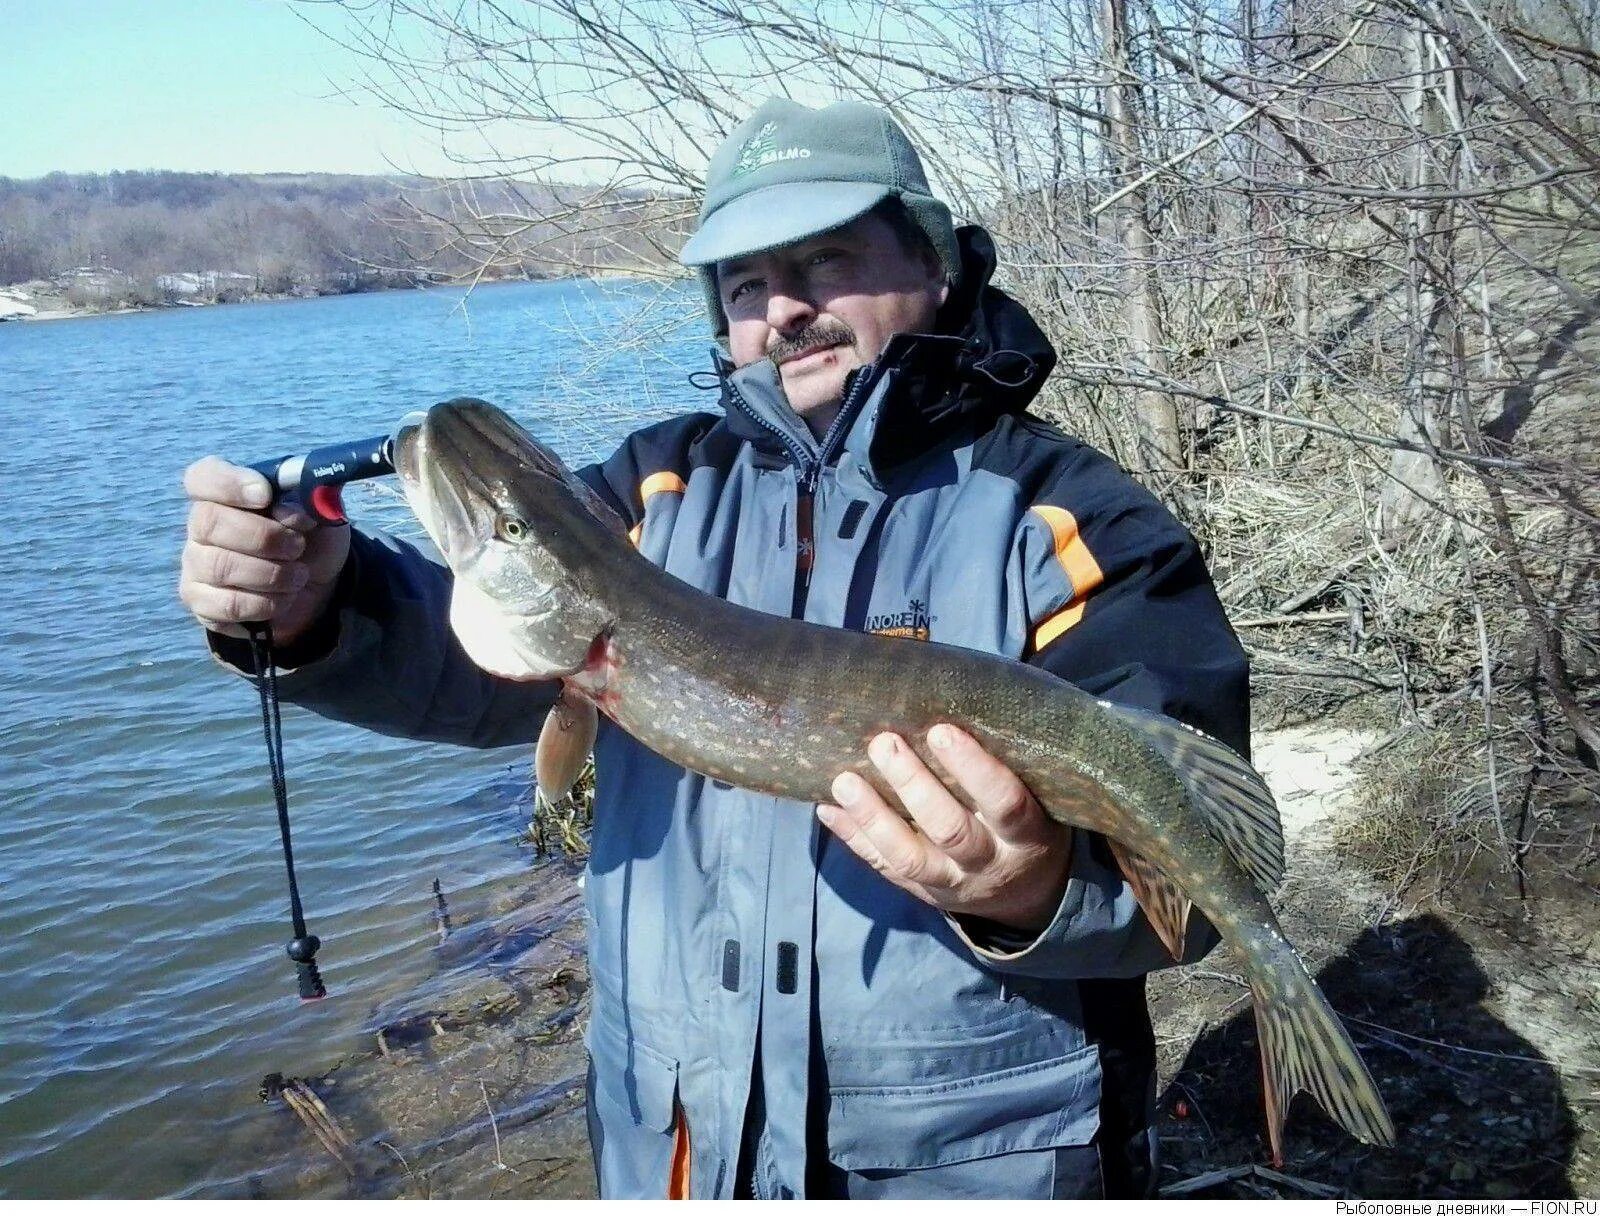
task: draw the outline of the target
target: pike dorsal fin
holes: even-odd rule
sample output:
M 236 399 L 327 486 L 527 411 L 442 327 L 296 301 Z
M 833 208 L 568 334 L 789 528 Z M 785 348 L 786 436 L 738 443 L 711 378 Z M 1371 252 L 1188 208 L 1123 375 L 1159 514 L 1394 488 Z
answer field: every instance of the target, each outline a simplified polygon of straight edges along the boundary
M 1120 869 L 1151 926 L 1175 961 L 1181 961 L 1184 955 L 1186 925 L 1191 902 L 1177 886 L 1142 856 L 1127 848 L 1114 839 L 1106 838 Z
M 1130 707 L 1102 702 L 1102 706 L 1123 719 L 1134 733 L 1148 742 L 1165 758 L 1209 829 L 1263 893 L 1271 893 L 1282 881 L 1285 865 L 1282 824 L 1273 796 L 1257 772 L 1225 744 L 1174 719 Z
M 565 796 L 579 777 L 594 745 L 598 728 L 597 710 L 593 704 L 563 687 L 542 728 L 536 749 L 535 771 L 538 788 L 547 801 L 554 802 Z

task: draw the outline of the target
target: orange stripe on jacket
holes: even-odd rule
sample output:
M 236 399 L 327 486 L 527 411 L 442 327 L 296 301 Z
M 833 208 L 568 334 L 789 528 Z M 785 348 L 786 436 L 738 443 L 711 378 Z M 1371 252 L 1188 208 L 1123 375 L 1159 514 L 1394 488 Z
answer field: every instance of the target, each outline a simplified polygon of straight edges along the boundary
M 639 489 L 641 506 L 645 506 L 651 497 L 661 492 L 685 493 L 687 483 L 677 474 L 670 471 L 662 471 L 650 475 L 641 482 Z M 637 548 L 642 534 L 643 520 L 629 531 L 630 540 Z
M 682 493 L 686 491 L 686 483 L 676 472 L 662 471 L 647 476 L 640 485 L 639 492 L 642 505 L 647 503 L 654 494 L 665 491 Z
M 671 1200 L 685 1200 L 689 1198 L 690 1188 L 690 1137 L 686 1116 L 680 1103 L 675 1102 L 674 1138 L 667 1198 Z
M 1104 580 L 1103 572 L 1080 535 L 1077 520 L 1064 508 L 1046 505 L 1036 505 L 1031 508 L 1050 527 L 1054 541 L 1054 551 L 1072 586 L 1072 595 L 1065 606 L 1039 623 L 1034 632 L 1033 648 L 1036 653 L 1080 621 L 1083 615 L 1087 598 Z

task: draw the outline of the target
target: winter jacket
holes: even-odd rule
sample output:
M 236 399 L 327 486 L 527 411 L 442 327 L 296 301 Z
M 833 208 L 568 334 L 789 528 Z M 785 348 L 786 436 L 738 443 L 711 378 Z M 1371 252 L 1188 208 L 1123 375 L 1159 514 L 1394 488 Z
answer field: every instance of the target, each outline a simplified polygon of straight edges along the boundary
M 818 826 L 811 806 L 728 787 L 668 764 L 604 721 L 596 749 L 597 793 L 585 885 L 592 983 L 590 1123 L 602 1193 L 608 1197 L 731 1196 L 745 1145 L 744 1174 L 758 1194 L 1061 1194 L 1064 1168 L 1093 1143 L 1112 1156 L 1149 1126 L 1154 1056 L 1142 976 L 1170 962 L 1098 837 L 1077 831 L 1069 883 L 1052 923 L 1032 941 L 992 923 L 949 917 L 892 886 Z M 1244 751 L 1248 742 L 1247 668 L 1193 540 L 1155 499 L 1105 457 L 1025 412 L 1056 357 L 1025 309 L 990 285 L 993 251 L 982 230 L 964 229 L 965 270 L 932 335 L 896 335 L 876 363 L 853 374 L 838 418 L 820 442 L 785 402 L 773 364 L 718 365 L 722 410 L 673 418 L 633 434 L 610 459 L 579 474 L 623 517 L 645 556 L 703 591 L 763 611 L 848 629 L 956 644 L 1040 665 L 1099 696 L 1176 716 Z M 482 747 L 533 741 L 554 688 L 500 681 L 475 669 L 447 631 L 448 573 L 399 541 L 357 533 L 319 657 L 282 677 L 284 699 L 388 733 Z M 1216 940 L 1202 924 L 1192 957 Z

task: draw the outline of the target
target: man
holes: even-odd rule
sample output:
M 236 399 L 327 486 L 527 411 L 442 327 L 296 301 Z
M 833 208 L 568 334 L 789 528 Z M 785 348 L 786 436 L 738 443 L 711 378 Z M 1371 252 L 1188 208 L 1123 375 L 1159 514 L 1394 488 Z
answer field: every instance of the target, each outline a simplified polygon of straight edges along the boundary
M 586 892 L 594 995 L 588 1116 L 602 1193 L 608 1196 L 1064 1196 L 1145 1194 L 1154 1188 L 1154 1050 L 1142 976 L 1169 961 L 1098 838 L 1049 821 L 1013 773 L 952 727 L 929 734 L 948 785 L 892 735 L 873 740 L 868 751 L 916 822 L 909 826 L 860 779 L 840 777 L 834 807 L 811 808 L 726 787 L 672 767 L 607 725 L 595 749 L 599 780 Z M 1191 537 L 1111 462 L 1024 413 L 1056 356 L 1025 310 L 989 284 L 995 254 L 982 229 L 954 230 L 901 129 L 873 107 L 767 102 L 713 157 L 699 225 L 682 256 L 699 273 L 721 348 L 722 413 L 677 417 L 632 435 L 611 459 L 580 474 L 626 520 L 645 555 L 701 589 L 761 610 L 841 627 L 965 645 L 1038 664 L 1102 696 L 1167 713 L 1247 747 L 1247 671 Z M 445 627 L 449 574 L 395 541 L 262 518 L 263 482 L 211 459 L 190 468 L 191 517 L 182 592 L 221 656 L 243 667 L 237 622 L 271 617 L 284 648 L 283 695 L 321 712 L 389 732 L 485 747 L 533 740 L 554 689 L 499 681 L 473 668 Z M 1200 953 L 1215 939 L 1201 926 L 1190 947 Z

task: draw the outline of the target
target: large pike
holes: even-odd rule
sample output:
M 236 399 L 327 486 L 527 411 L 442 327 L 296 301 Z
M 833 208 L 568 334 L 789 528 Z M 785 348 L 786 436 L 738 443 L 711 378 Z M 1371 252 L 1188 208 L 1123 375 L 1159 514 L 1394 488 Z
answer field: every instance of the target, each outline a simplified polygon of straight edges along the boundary
M 1283 841 L 1276 806 L 1257 773 L 1227 747 L 1174 720 L 1102 701 L 1036 667 L 952 646 L 909 642 L 771 616 L 707 595 L 654 566 L 629 543 L 622 521 L 548 451 L 495 407 L 464 398 L 437 406 L 397 442 L 396 463 L 412 507 L 455 574 L 451 623 L 466 651 L 486 670 L 513 679 L 562 679 L 565 689 L 539 744 L 540 785 L 565 790 L 593 738 L 596 709 L 660 756 L 710 778 L 801 801 L 831 802 L 834 776 L 852 769 L 898 804 L 866 756 L 866 743 L 880 732 L 895 731 L 929 763 L 925 733 L 939 722 L 962 727 L 1017 773 L 1053 819 L 1105 835 L 1154 930 L 1178 958 L 1192 902 L 1236 951 L 1255 996 L 1270 1143 L 1279 1160 L 1284 1119 L 1294 1093 L 1306 1089 L 1348 1132 L 1369 1143 L 1392 1144 L 1394 1127 L 1354 1046 L 1277 922 L 1266 895 L 1283 877 Z

